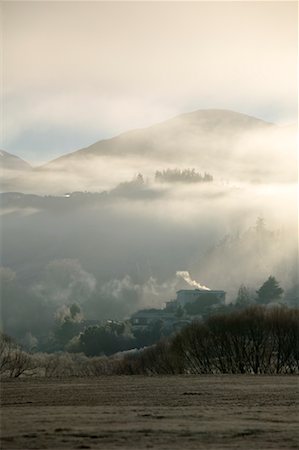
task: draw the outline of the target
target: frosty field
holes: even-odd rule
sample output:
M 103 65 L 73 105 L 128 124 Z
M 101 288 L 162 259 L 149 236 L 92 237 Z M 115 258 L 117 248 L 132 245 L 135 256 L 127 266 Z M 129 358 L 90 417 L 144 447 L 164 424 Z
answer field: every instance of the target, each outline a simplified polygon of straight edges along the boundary
M 168 376 L 161 377 L 123 376 L 109 376 L 92 379 L 66 379 L 60 380 L 31 379 L 2 381 L 1 386 L 1 449 L 106 449 L 219 449 L 295 449 L 299 446 L 298 399 L 299 378 L 295 376 Z

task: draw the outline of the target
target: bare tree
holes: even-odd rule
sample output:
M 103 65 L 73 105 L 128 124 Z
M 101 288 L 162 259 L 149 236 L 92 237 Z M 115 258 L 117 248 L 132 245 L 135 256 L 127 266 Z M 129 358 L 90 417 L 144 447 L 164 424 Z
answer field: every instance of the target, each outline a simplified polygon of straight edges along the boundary
M 32 370 L 33 369 L 31 356 L 27 353 L 19 349 L 15 349 L 11 354 L 11 359 L 9 365 L 9 376 L 12 377 L 17 378 L 28 371 Z
M 9 369 L 12 356 L 12 352 L 17 348 L 17 346 L 13 340 L 3 332 L 0 332 L 0 374 L 5 372 Z

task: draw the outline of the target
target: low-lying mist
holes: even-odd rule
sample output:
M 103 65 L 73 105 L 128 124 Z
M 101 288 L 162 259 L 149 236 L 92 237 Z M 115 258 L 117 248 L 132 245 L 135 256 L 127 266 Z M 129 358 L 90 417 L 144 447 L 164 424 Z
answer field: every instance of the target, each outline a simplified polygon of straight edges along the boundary
M 130 131 L 110 139 L 100 141 L 88 147 L 61 157 L 42 166 L 33 168 L 31 171 L 25 170 L 12 169 L 8 164 L 2 174 L 2 190 L 47 195 L 62 195 L 66 192 L 81 191 L 100 191 L 112 189 L 116 184 L 129 180 L 141 172 L 146 179 L 152 181 L 155 170 L 194 168 L 201 173 L 207 172 L 213 175 L 216 180 L 252 183 L 288 183 L 297 181 L 297 129 L 295 125 L 285 126 L 278 126 L 246 115 L 224 110 L 201 110 L 182 115 L 148 128 Z
M 123 319 L 138 309 L 148 307 L 161 307 L 176 296 L 176 290 L 189 285 L 175 274 L 179 271 L 189 271 L 192 278 L 211 289 L 221 289 L 227 292 L 226 302 L 234 302 L 240 285 L 244 284 L 254 292 L 271 275 L 275 275 L 287 295 L 298 286 L 297 271 L 297 243 L 296 184 L 234 184 L 213 182 L 205 183 L 149 183 L 139 177 L 131 182 L 123 183 L 104 193 L 75 193 L 60 197 L 45 197 L 15 194 L 2 194 L 2 272 L 2 320 L 6 331 L 20 339 L 29 334 L 39 336 L 52 325 L 58 313 L 74 303 L 79 304 L 86 319 Z
M 292 127 L 277 127 L 237 113 L 212 111 L 192 113 L 144 130 L 137 130 L 100 143 L 39 168 L 23 171 L 7 171 L 2 190 L 1 199 L 1 239 L 2 321 L 5 332 L 22 339 L 29 334 L 40 339 L 52 326 L 56 318 L 70 310 L 70 304 L 79 305 L 81 312 L 87 320 L 123 319 L 138 309 L 148 307 L 162 307 L 166 301 L 175 298 L 177 289 L 190 286 L 175 274 L 188 271 L 192 279 L 209 288 L 227 291 L 226 302 L 234 302 L 240 285 L 244 284 L 254 293 L 270 275 L 275 276 L 287 295 L 298 295 L 297 226 L 297 167 L 294 141 L 295 131 Z

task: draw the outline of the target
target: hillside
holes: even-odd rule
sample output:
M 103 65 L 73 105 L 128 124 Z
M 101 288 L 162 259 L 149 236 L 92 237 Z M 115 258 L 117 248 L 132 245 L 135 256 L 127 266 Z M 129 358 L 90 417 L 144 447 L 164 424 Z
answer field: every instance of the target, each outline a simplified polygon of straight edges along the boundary
M 8 170 L 13 170 L 28 171 L 32 169 L 32 168 L 29 163 L 28 163 L 22 159 L 15 155 L 9 153 L 3 150 L 0 150 L 0 163 L 1 169 Z
M 69 191 L 99 191 L 110 189 L 117 184 L 131 179 L 141 172 L 147 180 L 152 180 L 156 171 L 171 169 L 194 169 L 201 173 L 207 172 L 213 174 L 215 181 L 266 183 L 281 182 L 297 182 L 296 141 L 296 129 L 291 127 L 281 127 L 247 115 L 231 111 L 221 110 L 200 110 L 188 113 L 149 127 L 126 132 L 110 139 L 101 140 L 86 148 L 67 154 L 33 170 L 30 176 L 22 170 L 17 176 L 5 183 L 6 190 L 59 195 Z
M 212 142 L 206 142 L 212 139 L 215 143 L 219 138 L 227 140 L 222 144 L 227 144 L 231 141 L 235 140 L 241 134 L 252 130 L 263 129 L 267 130 L 273 127 L 273 125 L 262 120 L 243 114 L 231 111 L 221 110 L 200 110 L 193 112 L 181 115 L 161 123 L 146 128 L 129 131 L 113 138 L 99 141 L 90 146 L 63 156 L 49 163 L 62 164 L 72 159 L 83 158 L 87 158 L 95 156 L 123 156 L 127 155 L 150 156 L 156 156 L 160 157 L 174 155 L 177 150 L 181 153 L 187 153 L 191 151 L 193 146 L 198 146 L 198 156 L 204 156 L 202 153 L 208 150 L 207 143 L 209 148 L 216 147 Z
M 207 171 L 214 174 L 218 179 L 250 181 L 256 182 L 288 181 L 295 180 L 297 175 L 294 167 L 296 155 L 296 138 L 291 128 L 278 126 L 250 116 L 232 111 L 220 110 L 200 110 L 178 116 L 174 118 L 147 128 L 129 131 L 113 138 L 99 141 L 88 147 L 63 156 L 43 166 L 40 170 L 64 172 L 77 174 L 81 177 L 87 177 L 91 184 L 94 177 L 104 179 L 106 170 L 121 175 L 114 182 L 124 181 L 140 171 L 149 177 L 156 169 L 194 167 L 200 171 Z

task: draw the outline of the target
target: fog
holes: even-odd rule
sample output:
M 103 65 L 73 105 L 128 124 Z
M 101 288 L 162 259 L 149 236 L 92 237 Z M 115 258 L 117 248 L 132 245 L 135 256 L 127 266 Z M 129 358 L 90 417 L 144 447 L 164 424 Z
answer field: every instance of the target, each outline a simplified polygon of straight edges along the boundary
M 163 307 L 166 302 L 175 298 L 177 289 L 202 286 L 227 291 L 226 303 L 235 301 L 240 284 L 245 284 L 254 293 L 270 275 L 276 276 L 286 295 L 298 286 L 297 241 L 297 185 L 293 183 L 255 183 L 217 180 L 195 183 L 155 183 L 154 178 L 138 177 L 116 185 L 103 193 L 75 193 L 57 197 L 20 194 L 2 194 L 1 242 L 2 312 L 5 330 L 20 339 L 28 339 L 28 333 L 39 338 L 60 318 L 69 313 L 70 304 L 78 304 L 83 318 L 90 320 L 123 319 L 138 309 L 149 307 Z
M 201 174 L 207 172 L 213 176 L 216 182 L 264 184 L 297 182 L 297 129 L 295 125 L 285 126 L 278 126 L 246 115 L 224 110 L 202 110 L 179 116 L 151 127 L 127 132 L 110 139 L 99 141 L 88 147 L 67 155 L 31 170 L 23 170 L 23 165 L 13 171 L 7 162 L 2 171 L 2 191 L 16 191 L 46 195 L 60 195 L 75 191 L 86 191 L 99 192 L 115 188 L 119 183 L 130 181 L 140 172 L 148 183 L 153 183 L 156 170 L 193 168 Z
M 91 146 L 32 169 L 14 159 L 14 171 L 11 167 L 9 154 L 2 153 L 3 177 L 1 203 L 2 328 L 22 342 L 38 342 L 44 350 L 58 323 L 87 321 L 123 320 L 139 309 L 165 306 L 166 302 L 176 297 L 179 288 L 201 287 L 226 291 L 226 303 L 234 303 L 240 286 L 245 284 L 254 299 L 257 290 L 272 274 L 284 290 L 284 299 L 298 298 L 297 223 L 297 162 L 295 126 L 279 126 L 239 113 L 223 110 L 201 110 L 179 116 L 148 128 L 129 131 L 113 138 L 96 142 Z
M 179 114 L 198 108 L 218 107 L 240 111 L 272 121 L 287 123 L 297 118 L 297 81 L 298 27 L 296 2 L 49 2 L 7 2 L 1 5 L 2 20 L 3 76 L 2 109 L 0 146 L 33 162 L 43 162 L 101 139 L 113 136 L 123 131 L 153 124 Z

